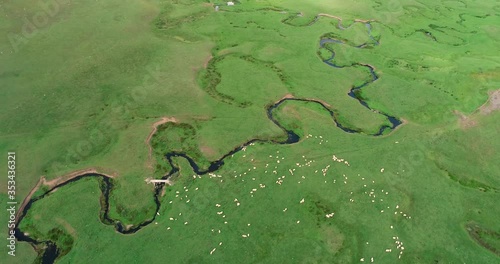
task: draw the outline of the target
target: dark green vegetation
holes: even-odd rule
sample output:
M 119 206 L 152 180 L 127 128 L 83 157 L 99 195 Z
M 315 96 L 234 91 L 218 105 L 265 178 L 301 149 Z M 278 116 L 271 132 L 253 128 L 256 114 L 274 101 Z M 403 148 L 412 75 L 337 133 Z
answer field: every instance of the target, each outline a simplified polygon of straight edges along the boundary
M 268 117 L 265 109 L 285 96 L 322 100 L 342 126 L 361 132 L 352 134 L 340 130 L 328 112 L 318 104 L 288 100 L 273 111 L 280 124 L 300 136 L 302 141 L 287 146 L 260 142 L 226 158 L 224 166 L 211 174 L 196 176 L 184 158 L 172 158 L 181 171 L 173 175 L 175 185 L 166 188 L 156 220 L 133 235 L 122 235 L 102 219 L 102 195 L 96 178 L 82 179 L 62 187 L 34 204 L 18 227 L 40 241 L 51 241 L 59 247 L 59 263 L 126 263 L 130 262 L 231 263 L 346 263 L 375 260 L 380 263 L 497 263 L 499 259 L 499 151 L 500 111 L 484 115 L 474 111 L 487 100 L 488 92 L 500 88 L 499 7 L 495 1 L 407 1 L 403 3 L 363 1 L 266 1 L 241 1 L 233 7 L 221 4 L 219 12 L 207 1 L 62 1 L 44 25 L 36 26 L 36 33 L 23 36 L 23 25 L 44 10 L 37 1 L 25 0 L 1 4 L 0 32 L 5 36 L 0 43 L 1 135 L 0 150 L 18 152 L 18 199 L 22 199 L 44 174 L 49 180 L 79 169 L 92 167 L 117 176 L 109 199 L 109 216 L 133 227 L 155 216 L 154 188 L 143 179 L 163 177 L 171 168 L 162 155 L 172 151 L 186 152 L 201 168 L 251 139 L 281 140 L 287 137 Z M 386 117 L 361 105 L 346 93 L 372 79 L 369 70 L 358 65 L 372 65 L 380 78 L 354 93 L 373 109 L 407 121 L 397 130 L 379 137 L 370 136 L 389 123 Z M 149 167 L 148 147 L 145 142 L 154 122 L 165 116 L 177 118 L 178 122 L 162 124 L 151 140 L 153 165 Z M 19 243 L 18 258 L 8 260 L 23 263 L 35 260 L 37 254 L 25 243 Z M 323 62 L 335 52 L 334 64 L 348 67 L 334 68 Z M 329 43 L 320 48 L 321 38 L 334 38 L 345 43 Z M 365 24 L 356 19 L 371 20 L 371 38 Z
M 497 232 L 483 228 L 475 223 L 471 222 L 472 223 L 467 223 L 466 228 L 470 235 L 472 237 L 480 244 L 484 247 L 496 254 L 500 256 L 500 243 L 499 245 L 500 237 L 500 232 Z

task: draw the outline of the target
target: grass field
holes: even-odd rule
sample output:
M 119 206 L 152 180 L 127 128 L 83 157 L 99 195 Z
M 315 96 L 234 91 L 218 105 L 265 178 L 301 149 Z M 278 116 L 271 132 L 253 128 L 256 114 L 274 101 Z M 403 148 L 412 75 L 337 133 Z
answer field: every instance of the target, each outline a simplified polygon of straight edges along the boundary
M 109 200 L 109 217 L 131 227 L 155 217 L 154 222 L 133 234 L 124 235 L 99 220 L 102 196 L 97 178 L 86 178 L 70 183 L 34 203 L 18 226 L 38 241 L 52 240 L 60 249 L 58 263 L 120 262 L 233 263 L 348 263 L 373 260 L 380 263 L 498 263 L 500 259 L 500 209 L 496 204 L 500 196 L 499 111 L 481 112 L 491 92 L 500 89 L 499 6 L 496 1 L 350 1 L 238 1 L 234 7 L 221 2 L 189 0 L 91 1 L 43 1 L 23 0 L 1 4 L 0 75 L 1 103 L 0 152 L 17 151 L 16 199 L 21 202 L 44 174 L 48 182 L 78 170 L 93 168 L 114 177 Z M 164 177 L 172 168 L 163 155 L 173 151 L 186 153 L 202 168 L 252 139 L 262 140 L 226 158 L 221 169 L 198 177 L 184 158 L 173 158 L 180 171 L 171 176 L 175 185 L 165 187 L 160 210 L 155 216 L 154 188 L 144 179 Z M 269 119 L 266 109 L 284 97 L 319 100 L 335 114 L 334 118 L 317 102 L 286 101 L 273 111 L 274 118 L 287 129 L 302 137 L 295 145 L 270 143 L 286 139 L 285 133 Z M 37 249 L 40 258 L 29 244 L 19 241 L 15 258 L 9 258 L 7 263 L 39 262 L 43 249 Z M 389 121 L 381 112 L 404 121 L 396 130 L 373 137 Z M 367 83 L 357 94 L 374 112 L 347 95 L 351 88 Z M 154 123 L 167 116 L 176 120 L 162 124 L 147 142 Z M 326 37 L 344 42 L 320 46 L 320 40 Z M 372 65 L 378 78 L 374 82 L 368 69 L 359 65 Z M 336 68 L 324 62 L 334 51 Z M 338 128 L 335 122 L 358 133 L 347 133 Z M 3 204 L 8 199 L 4 188 L 0 194 Z M 0 168 L 7 171 L 5 161 Z

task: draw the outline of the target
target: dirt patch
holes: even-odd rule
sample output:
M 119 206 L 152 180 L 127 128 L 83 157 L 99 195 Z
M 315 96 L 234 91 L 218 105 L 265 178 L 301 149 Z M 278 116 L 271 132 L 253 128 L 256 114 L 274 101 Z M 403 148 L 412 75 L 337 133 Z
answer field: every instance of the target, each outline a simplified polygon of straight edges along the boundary
M 284 99 L 295 98 L 293 94 L 289 93 L 285 94 L 281 99 L 277 100 L 280 101 Z
M 211 59 L 212 61 L 213 57 L 211 54 L 210 56 L 208 56 L 206 60 L 204 62 L 203 67 L 206 68 L 207 68 L 208 64 L 210 61 Z
M 217 157 L 218 153 L 212 148 L 206 145 L 202 145 L 204 146 L 200 146 L 200 150 L 204 156 L 209 158 L 213 157 Z
M 454 113 L 459 119 L 460 128 L 465 129 L 477 126 L 479 122 L 475 119 L 477 114 L 488 115 L 497 110 L 500 110 L 500 90 L 496 90 L 489 93 L 489 98 L 486 103 L 485 103 L 472 113 L 468 116 L 456 110 L 455 109 Z
M 477 121 L 472 118 L 471 116 L 467 116 L 464 114 L 456 110 L 455 109 L 454 113 L 459 119 L 459 124 L 462 129 L 466 129 L 477 126 Z
M 332 226 L 328 226 L 324 225 L 322 228 L 323 240 L 325 241 L 326 249 L 327 249 L 329 253 L 334 254 L 338 253 L 343 247 L 345 236 L 336 227 Z
M 295 119 L 300 120 L 301 118 L 301 116 L 299 112 L 295 107 L 291 106 L 285 106 L 282 111 L 287 115 L 289 116 L 293 116 Z
M 55 218 L 56 222 L 64 227 L 73 238 L 76 238 L 76 233 L 77 233 L 75 229 L 66 221 L 65 220 L 60 218 Z
M 306 100 L 316 101 L 319 102 L 331 110 L 332 110 L 332 106 L 328 103 L 326 101 L 319 99 L 314 99 L 306 98 Z
M 500 109 L 500 90 L 495 90 L 497 91 L 490 92 L 488 101 L 483 105 L 479 108 L 479 112 L 484 115 L 487 115 L 492 113 L 493 111 L 498 110 Z
M 78 170 L 56 178 L 49 181 L 47 181 L 43 175 L 41 178 L 43 182 L 43 185 L 47 186 L 50 189 L 52 189 L 59 185 L 63 184 L 63 183 L 85 174 L 99 174 L 105 176 L 109 178 L 115 178 L 117 175 L 117 173 L 107 174 L 97 170 L 96 168 L 87 168 L 89 169 Z
M 39 188 L 43 183 L 45 180 L 46 179 L 42 176 L 37 183 L 33 188 L 28 194 L 21 204 L 17 212 L 16 217 L 16 224 L 18 222 L 24 208 L 30 200 L 32 196 Z

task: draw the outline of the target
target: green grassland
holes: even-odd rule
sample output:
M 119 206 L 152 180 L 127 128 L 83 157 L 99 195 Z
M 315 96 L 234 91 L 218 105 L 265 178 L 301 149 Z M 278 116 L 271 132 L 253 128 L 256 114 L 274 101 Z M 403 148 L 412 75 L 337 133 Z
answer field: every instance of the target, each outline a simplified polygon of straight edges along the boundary
M 411 1 L 397 2 L 349 1 L 238 1 L 234 7 L 221 2 L 189 0 L 91 1 L 59 1 L 49 14 L 39 1 L 23 0 L 1 4 L 0 72 L 1 105 L 0 152 L 17 152 L 17 200 L 22 200 L 44 174 L 48 180 L 88 167 L 116 176 L 109 199 L 109 216 L 127 225 L 137 225 L 155 215 L 154 188 L 143 180 L 165 176 L 172 168 L 163 156 L 170 151 L 185 152 L 204 170 L 214 161 L 251 139 L 283 141 L 287 135 L 268 118 L 266 109 L 285 96 L 319 100 L 335 114 L 335 120 L 319 103 L 287 101 L 272 111 L 277 122 L 302 137 L 299 143 L 287 145 L 259 142 L 225 159 L 223 167 L 209 175 L 196 176 L 185 158 L 173 159 L 180 171 L 173 176 L 175 185 L 166 187 L 155 221 L 134 234 L 124 235 L 100 221 L 102 195 L 96 178 L 81 179 L 63 187 L 34 203 L 18 227 L 40 241 L 51 240 L 62 250 L 57 263 L 122 262 L 163 262 L 167 259 L 182 263 L 348 263 L 373 260 L 383 263 L 456 263 L 498 263 L 499 259 L 499 207 L 495 205 L 500 197 L 499 110 L 486 116 L 474 111 L 488 100 L 488 92 L 500 89 L 499 6 L 495 1 Z M 373 66 L 379 78 L 357 92 L 374 112 L 347 95 L 350 89 L 371 80 L 370 72 L 357 64 Z M 175 117 L 178 122 L 162 124 L 151 140 L 153 167 L 148 166 L 148 147 L 145 143 L 153 123 L 164 117 Z M 19 243 L 15 263 L 37 262 L 35 251 L 26 243 Z M 381 126 L 391 124 L 379 111 L 396 117 L 405 123 L 389 134 L 373 138 Z M 320 48 L 321 37 L 334 37 L 346 44 L 331 43 Z M 334 51 L 338 69 L 323 63 Z M 467 116 L 473 125 L 463 126 L 457 113 Z M 365 25 L 356 19 L 370 20 L 372 40 Z M 334 122 L 361 133 L 345 133 Z M 317 14 L 327 14 L 342 18 L 340 29 L 338 19 Z M 34 22 L 43 13 L 48 21 Z M 365 49 L 355 47 L 367 42 Z M 333 155 L 349 164 L 332 159 Z

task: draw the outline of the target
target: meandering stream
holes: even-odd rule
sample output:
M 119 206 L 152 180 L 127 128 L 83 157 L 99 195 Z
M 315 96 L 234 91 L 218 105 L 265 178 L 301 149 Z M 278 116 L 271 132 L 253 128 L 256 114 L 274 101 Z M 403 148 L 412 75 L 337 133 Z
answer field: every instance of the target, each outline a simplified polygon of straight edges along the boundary
M 28 242 L 34 246 L 44 245 L 43 255 L 41 255 L 42 263 L 54 263 L 60 254 L 60 251 L 53 241 L 39 241 L 25 234 L 19 229 L 18 225 L 27 214 L 32 205 L 50 194 L 55 189 L 87 177 L 94 177 L 100 179 L 102 196 L 101 201 L 101 221 L 105 224 L 114 226 L 117 232 L 124 234 L 130 234 L 138 231 L 154 221 L 161 206 L 160 199 L 162 191 L 165 186 L 164 183 L 156 184 L 153 198 L 156 204 L 156 210 L 152 217 L 138 225 L 127 228 L 119 221 L 109 217 L 109 198 L 113 185 L 112 180 L 105 175 L 92 173 L 94 174 L 83 174 L 79 176 L 55 186 L 43 194 L 31 199 L 23 209 L 18 220 L 16 227 L 16 237 L 18 241 L 23 241 Z M 286 134 L 286 138 L 281 141 L 277 140 L 272 140 L 252 139 L 235 148 L 217 160 L 211 162 L 207 169 L 201 168 L 189 155 L 183 152 L 169 152 L 165 156 L 172 169 L 161 179 L 167 179 L 178 172 L 179 168 L 175 163 L 174 158 L 183 158 L 187 160 L 195 173 L 199 175 L 202 175 L 216 171 L 224 165 L 224 160 L 228 157 L 240 151 L 247 146 L 255 142 L 274 144 L 291 144 L 299 142 L 300 138 L 295 132 L 286 128 L 275 118 L 274 113 L 285 101 L 294 101 L 315 103 L 321 105 L 323 109 L 329 112 L 337 127 L 348 133 L 361 133 L 361 132 L 342 126 L 337 120 L 334 111 L 322 102 L 314 99 L 290 98 L 284 98 L 273 104 L 266 107 L 267 114 L 268 118 Z M 401 121 L 395 117 L 371 108 L 363 99 L 356 96 L 355 92 L 363 88 L 376 81 L 378 77 L 373 67 L 367 64 L 357 63 L 347 66 L 338 65 L 334 63 L 335 53 L 336 52 L 332 51 L 332 56 L 322 62 L 334 68 L 357 67 L 364 67 L 368 69 L 371 75 L 371 79 L 364 83 L 358 86 L 352 87 L 348 95 L 353 98 L 359 101 L 360 104 L 370 110 L 386 116 L 391 123 L 391 126 L 385 125 L 381 126 L 379 131 L 371 136 L 378 136 L 383 134 L 388 130 L 392 130 L 401 125 Z M 339 40 L 324 38 L 319 41 L 320 48 L 329 43 L 341 45 L 347 44 Z M 371 34 L 371 26 L 369 22 L 358 22 L 357 23 L 365 23 L 368 30 L 369 37 L 374 41 L 375 45 L 379 44 Z M 363 48 L 368 44 L 365 43 L 353 48 Z M 339 28 L 343 30 L 350 28 L 344 28 L 339 20 Z

